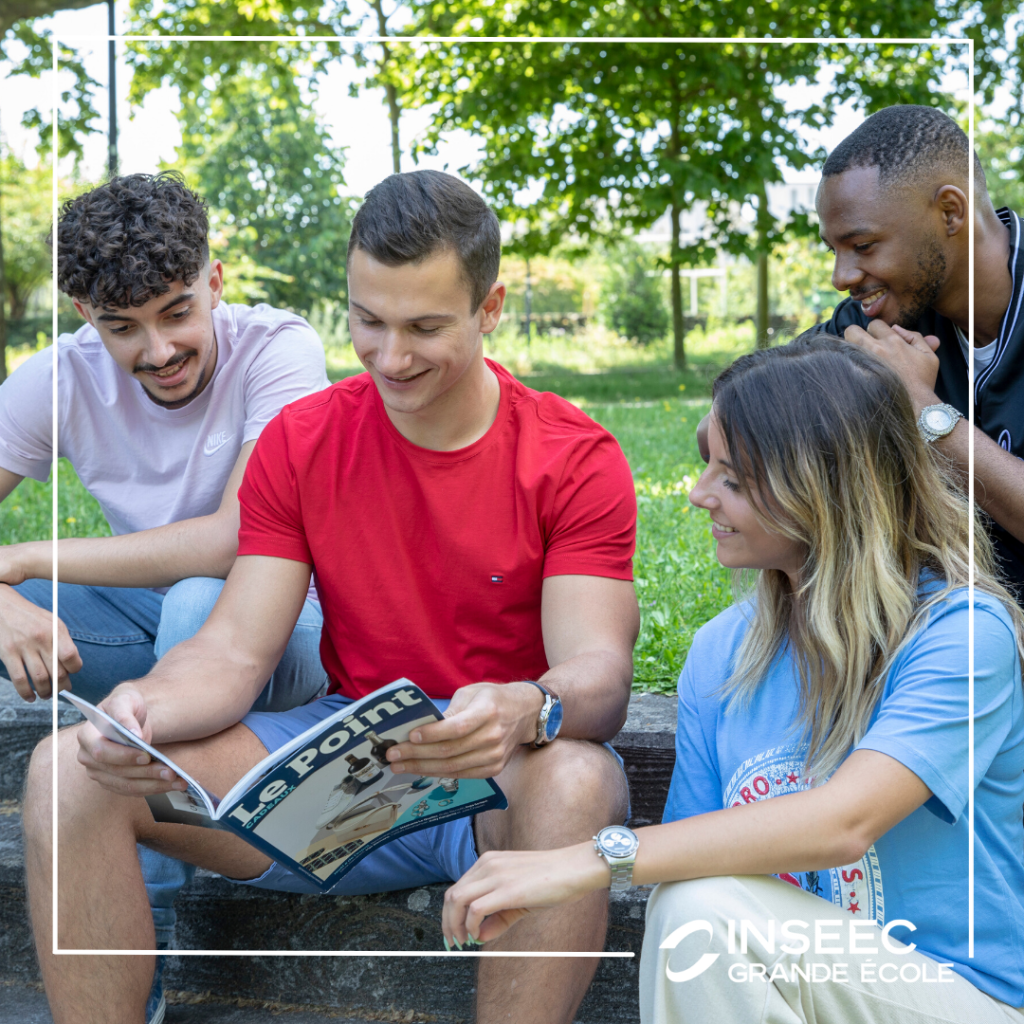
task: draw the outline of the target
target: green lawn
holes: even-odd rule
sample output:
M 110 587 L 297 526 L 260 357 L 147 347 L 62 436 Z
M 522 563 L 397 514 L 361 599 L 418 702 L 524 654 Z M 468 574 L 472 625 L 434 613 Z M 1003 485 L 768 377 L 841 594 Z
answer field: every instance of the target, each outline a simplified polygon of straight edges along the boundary
M 732 602 L 729 574 L 716 561 L 707 514 L 690 507 L 686 497 L 702 466 L 694 436 L 695 425 L 710 407 L 708 382 L 717 366 L 709 360 L 694 360 L 694 370 L 680 375 L 666 365 L 634 365 L 583 373 L 551 366 L 522 377 L 533 388 L 556 391 L 575 403 L 617 437 L 634 472 L 639 513 L 635 577 L 642 613 L 642 628 L 635 655 L 635 685 L 637 689 L 671 691 L 697 628 Z M 50 486 L 26 480 L 0 507 L 0 541 L 10 542 L 50 536 Z M 60 465 L 58 536 L 94 536 L 109 533 L 98 506 L 86 492 L 65 460 Z M 355 369 L 335 367 L 332 377 L 341 378 Z

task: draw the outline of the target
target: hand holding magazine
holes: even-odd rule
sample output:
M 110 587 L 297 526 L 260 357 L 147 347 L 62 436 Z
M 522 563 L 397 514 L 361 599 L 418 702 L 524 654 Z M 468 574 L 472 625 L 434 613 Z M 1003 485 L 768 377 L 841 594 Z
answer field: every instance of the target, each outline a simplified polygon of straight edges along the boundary
M 222 799 L 209 792 L 167 757 L 93 705 L 69 692 L 62 693 L 106 739 L 138 748 L 172 769 L 187 785 L 187 789 L 146 796 L 155 821 L 184 824 L 228 830 L 327 892 L 365 855 L 396 837 L 489 809 L 507 807 L 507 800 L 493 779 L 441 779 L 393 774 L 385 757 L 388 747 L 407 741 L 411 730 L 444 718 L 425 693 L 407 679 L 400 679 L 342 708 L 269 755 L 244 775 Z

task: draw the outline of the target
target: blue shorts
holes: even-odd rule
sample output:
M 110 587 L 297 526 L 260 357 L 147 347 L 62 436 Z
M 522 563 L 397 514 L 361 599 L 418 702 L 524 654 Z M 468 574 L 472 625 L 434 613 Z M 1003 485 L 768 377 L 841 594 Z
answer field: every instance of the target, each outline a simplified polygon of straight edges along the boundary
M 353 895 L 377 893 L 458 880 L 478 859 L 470 815 L 431 828 L 424 829 L 391 841 L 366 856 L 329 891 L 333 895 Z M 270 752 L 276 750 L 307 729 L 351 703 L 350 699 L 339 694 L 333 694 L 285 712 L 250 712 L 242 720 Z M 275 862 L 260 876 L 251 880 L 231 880 L 260 888 L 301 893 L 317 894 L 321 891 L 306 879 Z M 449 700 L 433 699 L 442 712 L 448 708 Z M 609 744 L 605 744 L 615 755 L 622 767 L 622 759 Z

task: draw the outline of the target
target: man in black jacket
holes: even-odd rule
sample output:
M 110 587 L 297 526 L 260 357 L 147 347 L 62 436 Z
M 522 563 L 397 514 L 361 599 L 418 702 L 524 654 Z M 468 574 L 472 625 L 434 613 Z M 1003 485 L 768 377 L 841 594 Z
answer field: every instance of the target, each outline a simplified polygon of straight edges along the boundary
M 835 256 L 832 283 L 848 293 L 824 328 L 870 350 L 896 368 L 911 393 L 923 435 L 951 460 L 966 480 L 968 465 L 968 421 L 969 399 L 968 357 L 973 346 L 975 373 L 974 483 L 976 501 L 992 520 L 990 531 L 1003 572 L 1024 602 L 1024 252 L 1021 217 L 1007 208 L 993 209 L 980 162 L 974 160 L 974 336 L 969 338 L 969 153 L 967 136 L 951 119 L 933 108 L 909 105 L 889 107 L 873 115 L 839 145 L 825 162 L 817 199 L 821 236 Z
M 974 487 L 976 501 L 990 518 L 990 533 L 1002 571 L 1020 603 L 1024 604 L 1024 251 L 1021 216 L 1005 208 L 994 210 L 978 158 L 970 174 L 968 137 L 949 117 L 930 107 L 905 105 L 886 108 L 870 117 L 827 157 L 817 198 L 821 237 L 835 255 L 832 285 L 851 294 L 837 306 L 829 322 L 818 327 L 871 350 L 899 372 L 913 400 L 923 435 L 947 456 L 966 482 L 968 472 L 969 412 L 969 355 L 973 347 L 975 374 Z M 974 189 L 974 334 L 969 340 L 969 197 L 971 176 Z M 697 436 L 704 452 L 706 428 L 703 422 Z

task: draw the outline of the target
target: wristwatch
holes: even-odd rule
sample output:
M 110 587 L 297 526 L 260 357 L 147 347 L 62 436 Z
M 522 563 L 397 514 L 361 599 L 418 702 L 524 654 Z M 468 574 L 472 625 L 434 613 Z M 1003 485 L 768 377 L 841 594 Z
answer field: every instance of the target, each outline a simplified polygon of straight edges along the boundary
M 962 413 L 951 405 L 943 403 L 929 405 L 923 408 L 917 421 L 919 431 L 923 439 L 927 442 L 932 442 L 951 433 L 959 420 L 963 418 Z
M 624 826 L 609 826 L 602 829 L 597 835 L 593 837 L 595 852 L 606 861 L 611 870 L 611 891 L 621 891 L 631 888 L 634 863 L 639 845 L 639 838 L 632 830 Z
M 561 727 L 563 715 L 562 705 L 559 697 L 542 684 L 532 680 L 521 680 L 538 688 L 545 697 L 544 703 L 540 711 L 537 722 L 537 733 L 535 741 L 531 745 L 534 749 L 554 741 L 557 736 Z

